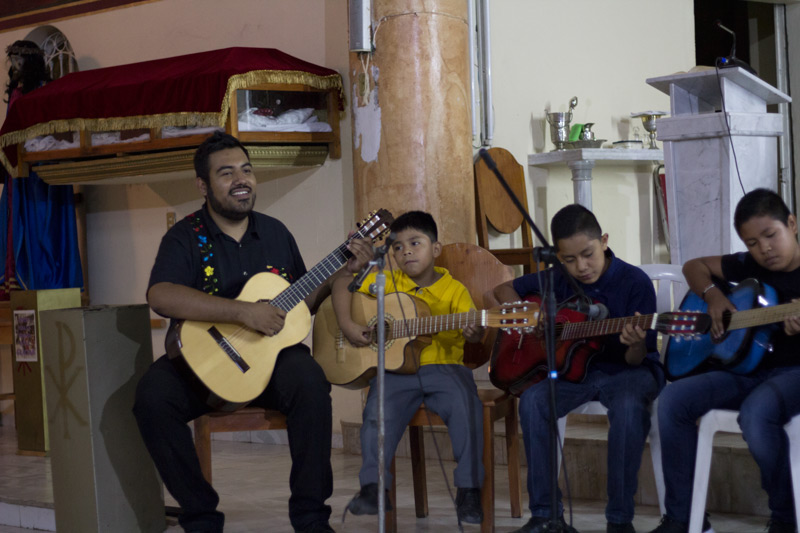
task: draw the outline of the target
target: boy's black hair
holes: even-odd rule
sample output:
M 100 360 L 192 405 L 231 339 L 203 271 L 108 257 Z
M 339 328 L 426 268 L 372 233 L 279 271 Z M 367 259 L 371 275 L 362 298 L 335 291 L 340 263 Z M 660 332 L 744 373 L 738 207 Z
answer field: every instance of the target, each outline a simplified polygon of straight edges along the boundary
M 241 148 L 249 160 L 249 152 L 239 140 L 231 135 L 221 131 L 217 131 L 204 141 L 197 149 L 194 156 L 194 165 L 196 176 L 201 178 L 208 185 L 210 172 L 209 161 L 211 154 L 225 149 L 234 148 Z
M 595 216 L 590 210 L 579 204 L 571 204 L 563 208 L 556 213 L 552 219 L 551 224 L 551 232 L 553 243 L 558 250 L 558 240 L 569 238 L 577 234 L 582 233 L 586 235 L 591 239 L 600 239 L 602 235 L 602 230 Z
M 391 231 L 396 233 L 411 228 L 421 231 L 431 239 L 431 242 L 436 242 L 438 239 L 438 229 L 435 221 L 429 213 L 421 211 L 408 211 L 395 219 L 391 226 Z
M 788 225 L 788 219 L 791 212 L 780 196 L 776 193 L 768 189 L 760 188 L 752 191 L 744 195 L 742 199 L 737 204 L 734 215 L 734 225 L 737 233 L 740 233 L 741 226 L 752 218 L 758 216 L 767 216 Z

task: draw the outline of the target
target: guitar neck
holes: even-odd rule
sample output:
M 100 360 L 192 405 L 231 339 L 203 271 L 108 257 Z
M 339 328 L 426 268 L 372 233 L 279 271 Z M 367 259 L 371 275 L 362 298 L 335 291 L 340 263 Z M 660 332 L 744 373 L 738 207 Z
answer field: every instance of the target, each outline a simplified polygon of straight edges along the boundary
M 760 308 L 738 311 L 732 314 L 728 330 L 740 329 L 754 327 L 774 323 L 781 322 L 790 317 L 800 314 L 800 302 L 793 302 L 764 308 Z
M 429 335 L 437 332 L 461 329 L 470 325 L 475 325 L 486 326 L 487 322 L 486 315 L 487 311 L 470 310 L 469 312 L 445 315 L 435 315 L 419 318 L 394 321 L 388 334 L 392 338 L 398 338 L 411 337 L 421 335 Z
M 594 321 L 570 323 L 564 324 L 558 337 L 561 340 L 570 340 L 574 339 L 595 337 L 618 333 L 622 331 L 627 324 L 641 327 L 643 330 L 654 329 L 656 322 L 657 314 L 649 314 L 637 316 L 615 318 L 598 321 Z
M 347 248 L 351 239 L 364 237 L 358 233 L 356 233 L 295 282 L 271 300 L 271 304 L 287 312 L 295 307 L 343 266 L 352 255 Z

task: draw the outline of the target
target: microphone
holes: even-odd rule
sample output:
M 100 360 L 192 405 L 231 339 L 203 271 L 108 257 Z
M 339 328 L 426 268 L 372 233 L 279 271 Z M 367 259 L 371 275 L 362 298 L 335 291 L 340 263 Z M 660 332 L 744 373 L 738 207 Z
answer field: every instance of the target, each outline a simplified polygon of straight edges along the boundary
M 591 320 L 605 320 L 609 314 L 609 310 L 604 304 L 587 302 L 582 299 L 578 299 L 567 303 L 565 307 L 569 309 L 572 309 L 584 314 Z
M 348 286 L 348 290 L 351 292 L 357 292 L 372 269 L 373 264 L 367 264 Z M 392 245 L 397 239 L 397 234 L 392 231 L 386 238 L 383 245 L 374 249 L 374 254 L 375 258 L 385 255 Z
M 388 251 L 388 249 L 397 239 L 397 234 L 393 231 L 389 233 L 384 242 L 384 246 L 386 246 Z
M 717 60 L 719 68 L 724 68 L 741 67 L 753 74 L 757 75 L 756 71 L 747 63 L 735 57 L 736 51 L 736 35 L 734 31 L 722 24 L 721 20 L 717 19 L 714 24 L 722 30 L 728 33 L 733 37 L 732 46 L 729 57 L 722 57 Z
M 365 280 L 367 276 L 371 271 L 373 265 L 368 263 L 368 264 L 364 266 L 358 276 L 354 278 L 352 282 L 348 286 L 348 291 L 352 293 L 357 292 L 362 285 Z
M 715 25 L 732 36 L 733 41 L 732 48 L 730 54 L 731 59 L 735 58 L 736 46 L 736 35 L 734 31 L 722 24 L 721 20 L 717 19 L 715 22 Z

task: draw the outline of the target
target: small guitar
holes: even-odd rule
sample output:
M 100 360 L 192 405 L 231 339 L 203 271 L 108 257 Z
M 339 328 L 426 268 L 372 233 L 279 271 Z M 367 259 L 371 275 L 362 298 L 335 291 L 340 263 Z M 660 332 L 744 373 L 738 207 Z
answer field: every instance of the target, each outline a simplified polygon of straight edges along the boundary
M 665 366 L 670 379 L 676 379 L 703 370 L 706 362 L 713 368 L 722 368 L 738 374 L 745 374 L 751 372 L 758 366 L 765 354 L 771 350 L 770 337 L 781 327 L 780 323 L 792 316 L 800 315 L 800 302 L 777 305 L 777 293 L 773 288 L 754 279 L 747 279 L 732 288 L 728 297 L 738 310 L 734 313 L 726 313 L 724 318 L 726 333 L 721 339 L 713 341 L 710 334 L 701 335 L 694 340 L 676 339 L 670 341 L 667 348 Z M 708 306 L 699 296 L 691 292 L 683 299 L 680 309 L 705 312 Z
M 506 305 L 487 310 L 474 310 L 462 313 L 443 315 L 432 315 L 424 301 L 405 293 L 386 294 L 385 307 L 386 339 L 385 344 L 385 367 L 387 372 L 406 374 L 414 373 L 418 369 L 420 352 L 431 343 L 430 335 L 441 331 L 462 329 L 468 325 L 502 328 L 515 327 L 527 327 L 536 325 L 539 309 L 533 306 Z M 327 298 L 321 305 L 315 317 L 313 339 L 313 355 L 324 371 L 329 382 L 350 389 L 358 389 L 367 386 L 376 373 L 378 343 L 374 328 L 370 346 L 357 347 L 348 342 L 338 325 L 331 298 Z M 351 315 L 357 323 L 372 327 L 377 323 L 377 300 L 362 293 L 355 293 L 352 300 Z
M 575 382 L 583 381 L 590 359 L 603 350 L 603 336 L 620 333 L 627 324 L 671 335 L 694 335 L 699 332 L 707 332 L 711 324 L 710 317 L 705 313 L 683 312 L 659 313 L 586 322 L 586 315 L 570 309 L 562 309 L 556 313 L 556 363 L 559 379 Z M 547 377 L 547 359 L 543 331 L 538 328 L 532 332 L 505 331 L 499 334 L 492 356 L 490 366 L 490 379 L 495 386 L 516 395 L 520 394 L 529 387 Z M 539 304 L 542 298 L 537 295 L 528 297 L 526 301 Z
M 167 334 L 166 345 L 168 356 L 210 406 L 219 410 L 232 411 L 242 407 L 262 393 L 270 381 L 279 352 L 284 348 L 301 342 L 311 330 L 311 313 L 303 300 L 345 264 L 352 254 L 346 249 L 351 240 L 359 238 L 377 239 L 387 231 L 393 220 L 392 214 L 385 210 L 380 210 L 363 223 L 351 237 L 291 285 L 279 275 L 265 272 L 254 275 L 245 285 L 237 299 L 252 302 L 268 302 L 286 312 L 284 328 L 277 334 L 269 337 L 239 324 L 202 322 L 186 320 L 176 321 Z

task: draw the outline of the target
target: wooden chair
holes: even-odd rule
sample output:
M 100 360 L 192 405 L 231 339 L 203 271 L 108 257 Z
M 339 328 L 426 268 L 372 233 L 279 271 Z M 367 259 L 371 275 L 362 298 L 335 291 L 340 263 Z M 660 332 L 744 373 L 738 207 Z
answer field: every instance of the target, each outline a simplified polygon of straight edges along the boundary
M 211 452 L 211 432 L 250 431 L 280 429 L 286 429 L 286 416 L 276 410 L 268 410 L 257 407 L 246 407 L 234 412 L 213 411 L 196 419 L 194 423 L 194 441 L 203 474 L 208 482 L 212 483 Z
M 479 389 L 479 396 L 483 405 L 483 438 L 484 442 L 483 459 L 485 474 L 481 498 L 484 517 L 481 526 L 482 533 L 494 532 L 494 422 L 505 419 L 511 513 L 513 517 L 521 517 L 521 501 L 518 422 L 516 398 L 498 389 Z M 448 269 L 453 277 L 461 282 L 468 288 L 478 309 L 486 309 L 498 304 L 492 294 L 494 287 L 513 278 L 513 270 L 508 266 L 504 265 L 488 251 L 474 244 L 457 243 L 444 246 L 441 255 L 435 263 Z M 421 406 L 409 424 L 409 430 L 416 514 L 419 518 L 428 516 L 423 435 L 423 428 L 430 424 L 440 426 L 445 425 L 440 417 Z M 465 364 L 474 370 L 489 360 L 496 332 L 490 331 L 482 344 L 467 344 L 465 348 Z M 389 532 L 397 532 L 397 520 L 395 511 L 387 512 L 386 527 Z M 393 481 L 390 488 L 391 501 L 396 503 L 396 479 L 393 459 L 391 466 Z
M 505 265 L 523 265 L 524 274 L 536 271 L 536 264 L 532 256 L 533 244 L 531 229 L 496 177 L 480 157 L 474 164 L 477 234 L 478 232 L 478 244 L 492 253 Z M 489 154 L 496 163 L 499 170 L 515 194 L 527 209 L 527 196 L 523 168 L 508 150 L 496 147 L 488 150 Z M 514 248 L 491 249 L 489 245 L 489 225 L 501 234 L 512 234 L 521 229 L 522 246 Z

